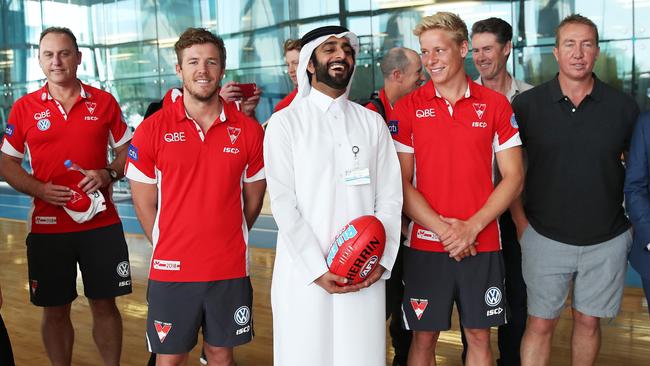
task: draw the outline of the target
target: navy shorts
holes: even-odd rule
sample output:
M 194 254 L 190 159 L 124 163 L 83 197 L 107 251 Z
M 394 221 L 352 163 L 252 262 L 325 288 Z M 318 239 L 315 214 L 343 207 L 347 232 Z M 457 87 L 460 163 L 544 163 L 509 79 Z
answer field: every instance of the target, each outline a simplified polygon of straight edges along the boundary
M 403 321 L 405 329 L 417 331 L 443 331 L 451 328 L 451 318 L 454 302 L 459 310 L 462 327 L 473 329 L 484 329 L 505 324 L 508 308 L 505 294 L 503 261 L 501 252 L 482 252 L 473 257 L 467 257 L 459 263 L 445 252 L 427 252 L 404 247 L 404 296 L 402 304 Z
M 84 295 L 90 299 L 101 299 L 112 298 L 131 293 L 131 277 L 128 250 L 121 223 L 85 231 L 66 233 L 29 233 L 26 240 L 30 299 L 33 304 L 39 306 L 59 306 L 69 304 L 78 296 L 76 290 L 77 264 L 81 272 L 84 286 Z
M 252 288 L 249 277 L 206 282 L 165 282 L 149 280 L 147 299 L 149 304 L 147 323 L 147 342 L 149 351 L 160 354 L 183 354 L 191 351 L 197 342 L 199 328 L 202 328 L 204 341 L 215 347 L 234 347 L 251 341 L 253 334 L 252 305 Z

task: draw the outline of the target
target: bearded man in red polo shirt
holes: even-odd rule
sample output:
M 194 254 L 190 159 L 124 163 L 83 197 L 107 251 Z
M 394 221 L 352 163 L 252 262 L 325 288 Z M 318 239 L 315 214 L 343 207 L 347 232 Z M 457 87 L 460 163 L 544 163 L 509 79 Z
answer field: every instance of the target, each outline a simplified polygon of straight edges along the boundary
M 178 62 L 176 70 L 183 83 L 183 96 L 143 121 L 136 131 L 128 153 L 126 176 L 130 179 L 134 204 L 145 233 L 154 247 L 149 273 L 147 335 L 149 351 L 157 353 L 157 365 L 186 364 L 189 353 L 196 343 L 198 330 L 202 328 L 205 354 L 210 365 L 233 365 L 233 347 L 251 341 L 253 332 L 252 291 L 248 270 L 248 231 L 260 212 L 266 185 L 263 166 L 263 129 L 256 121 L 240 112 L 233 103 L 226 103 L 219 95 L 220 82 L 225 69 L 226 53 L 223 40 L 205 29 L 189 28 L 180 37 L 175 46 Z

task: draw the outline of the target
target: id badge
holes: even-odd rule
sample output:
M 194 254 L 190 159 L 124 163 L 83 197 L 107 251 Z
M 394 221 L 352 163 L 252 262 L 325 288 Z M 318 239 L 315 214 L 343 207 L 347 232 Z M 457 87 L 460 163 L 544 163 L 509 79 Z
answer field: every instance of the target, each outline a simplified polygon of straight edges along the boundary
M 354 168 L 346 171 L 344 180 L 346 185 L 352 186 L 370 184 L 371 181 L 370 178 L 369 168 Z

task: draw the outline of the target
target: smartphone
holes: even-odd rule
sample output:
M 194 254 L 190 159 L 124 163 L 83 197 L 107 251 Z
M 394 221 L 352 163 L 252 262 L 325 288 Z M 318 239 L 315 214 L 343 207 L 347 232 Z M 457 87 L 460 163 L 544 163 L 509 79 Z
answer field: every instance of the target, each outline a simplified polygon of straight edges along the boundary
M 238 88 L 239 87 L 242 94 L 242 99 L 247 99 L 253 96 L 256 89 L 256 84 L 254 83 L 241 83 L 243 84 L 238 84 Z

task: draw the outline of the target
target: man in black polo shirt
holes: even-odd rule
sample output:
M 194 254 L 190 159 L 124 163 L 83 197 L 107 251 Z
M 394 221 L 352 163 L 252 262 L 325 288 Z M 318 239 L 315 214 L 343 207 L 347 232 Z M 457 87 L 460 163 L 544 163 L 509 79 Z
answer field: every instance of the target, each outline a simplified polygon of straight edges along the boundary
M 559 65 L 559 74 L 552 80 L 520 95 L 513 102 L 513 107 L 528 157 L 524 196 L 525 215 L 518 214 L 513 218 L 517 226 L 522 248 L 524 278 L 527 286 L 529 317 L 521 349 L 523 365 L 548 365 L 552 335 L 573 282 L 573 306 L 572 364 L 591 365 L 596 359 L 600 345 L 600 318 L 615 317 L 620 307 L 626 269 L 626 257 L 631 244 L 630 226 L 622 208 L 624 173 L 621 156 L 627 149 L 639 109 L 632 98 L 600 81 L 592 72 L 599 50 L 597 28 L 591 20 L 579 15 L 571 15 L 562 21 L 556 30 L 556 44 L 553 52 Z

